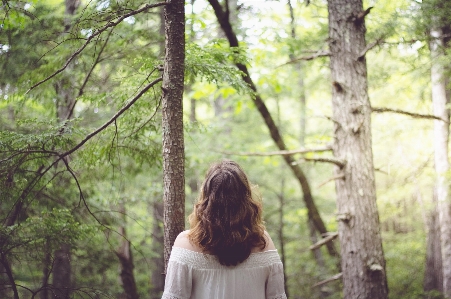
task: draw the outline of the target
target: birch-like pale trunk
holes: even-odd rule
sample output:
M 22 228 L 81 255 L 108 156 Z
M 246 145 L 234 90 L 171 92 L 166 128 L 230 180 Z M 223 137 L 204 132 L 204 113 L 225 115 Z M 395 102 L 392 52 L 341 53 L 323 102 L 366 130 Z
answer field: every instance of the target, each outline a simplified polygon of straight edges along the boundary
M 433 28 L 430 32 L 431 37 L 430 48 L 432 61 L 431 70 L 433 113 L 445 121 L 434 120 L 434 150 L 436 177 L 436 184 L 435 184 L 437 200 L 439 218 L 443 275 L 443 293 L 447 298 L 451 298 L 451 199 L 449 189 L 450 185 L 446 176 L 449 169 L 448 147 L 449 131 L 449 111 L 447 107 L 447 93 L 445 73 L 445 69 L 440 59 L 444 54 L 442 35 L 441 29 Z
M 365 34 L 364 12 L 361 0 L 328 0 L 329 20 L 329 34 L 330 62 L 332 85 L 332 103 L 335 135 L 333 149 L 335 158 L 342 159 L 347 163 L 342 167 L 335 166 L 335 175 L 343 175 L 343 179 L 336 180 L 338 230 L 341 250 L 341 259 L 343 286 L 343 298 L 350 299 L 386 299 L 388 295 L 388 290 L 378 211 L 376 204 L 376 192 L 373 161 L 371 133 L 371 108 L 368 95 L 366 58 L 362 53 L 366 47 Z
M 424 291 L 427 292 L 434 290 L 441 292 L 443 292 L 443 277 L 442 260 L 441 251 L 440 230 L 440 226 L 438 216 L 437 204 L 437 200 L 435 192 L 433 198 L 434 208 L 430 213 L 427 222 L 427 231 L 428 233 L 426 245 L 426 262 L 424 275 L 423 288 Z

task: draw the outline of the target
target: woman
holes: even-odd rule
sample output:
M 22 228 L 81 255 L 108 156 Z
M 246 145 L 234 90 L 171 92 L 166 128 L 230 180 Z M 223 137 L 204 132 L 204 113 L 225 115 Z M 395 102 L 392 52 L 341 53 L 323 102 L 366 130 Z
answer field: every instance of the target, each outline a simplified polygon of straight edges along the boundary
M 253 198 L 249 182 L 244 172 L 235 161 L 226 160 L 210 166 L 203 184 L 198 202 L 189 218 L 191 230 L 183 232 L 176 238 L 171 254 L 167 270 L 163 299 L 287 299 L 284 290 L 283 265 L 271 239 L 265 230 L 262 220 L 262 210 L 260 202 Z

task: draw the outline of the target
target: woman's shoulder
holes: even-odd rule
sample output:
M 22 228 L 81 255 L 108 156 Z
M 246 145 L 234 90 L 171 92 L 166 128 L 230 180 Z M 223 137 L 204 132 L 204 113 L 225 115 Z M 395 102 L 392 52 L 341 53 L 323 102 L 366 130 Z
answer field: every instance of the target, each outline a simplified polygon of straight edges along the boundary
M 265 248 L 257 247 L 253 248 L 252 253 L 263 252 L 265 251 L 276 250 L 276 248 L 273 241 L 270 236 L 268 232 L 266 231 L 264 231 L 264 237 L 266 241 L 266 244 Z
M 178 235 L 175 241 L 173 246 L 176 247 L 186 249 L 197 252 L 202 252 L 202 250 L 197 246 L 190 241 L 189 236 L 189 230 L 185 230 Z
M 189 238 L 189 230 L 185 230 L 178 235 L 175 241 L 173 246 L 176 247 L 186 249 L 197 252 L 202 252 L 202 249 L 198 246 L 197 245 L 192 243 Z M 269 234 L 266 230 L 264 233 L 264 237 L 266 241 L 266 245 L 263 249 L 260 247 L 256 247 L 252 249 L 252 253 L 254 253 L 272 250 L 276 250 L 274 243 Z

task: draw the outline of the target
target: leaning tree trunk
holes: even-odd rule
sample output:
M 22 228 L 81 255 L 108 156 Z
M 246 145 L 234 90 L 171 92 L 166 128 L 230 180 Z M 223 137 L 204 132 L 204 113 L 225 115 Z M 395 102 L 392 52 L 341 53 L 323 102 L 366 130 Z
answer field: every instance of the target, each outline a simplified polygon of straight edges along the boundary
M 185 21 L 184 0 L 169 0 L 164 10 L 165 26 L 165 54 L 164 69 L 162 87 L 162 111 L 163 145 L 164 215 L 164 250 L 165 268 L 166 270 L 172 246 L 178 234 L 184 230 L 185 220 L 184 159 L 183 113 L 183 108 L 182 101 L 184 85 L 185 31 Z
M 434 120 L 434 152 L 435 160 L 436 180 L 435 184 L 437 199 L 441 240 L 442 267 L 443 269 L 443 290 L 444 294 L 447 298 L 451 298 L 451 198 L 449 190 L 450 185 L 448 181 L 447 174 L 449 170 L 448 145 L 449 133 L 449 111 L 447 107 L 447 91 L 445 70 L 443 65 L 439 60 L 444 54 L 443 48 L 442 29 L 434 28 L 430 31 L 431 37 L 430 48 L 432 61 L 431 72 L 432 94 L 433 109 L 434 115 L 443 119 L 443 121 L 439 120 Z
M 388 291 L 378 212 L 376 204 L 376 192 L 373 163 L 371 133 L 371 110 L 367 88 L 367 70 L 364 52 L 366 46 L 364 17 L 370 11 L 363 12 L 362 0 L 328 0 L 329 20 L 329 45 L 331 54 L 330 61 L 332 85 L 332 103 L 335 135 L 333 149 L 335 157 L 346 161 L 343 167 L 335 167 L 336 176 L 342 175 L 344 179 L 336 180 L 337 203 L 339 227 L 339 237 L 341 249 L 341 260 L 343 277 L 344 299 L 378 299 L 387 298 Z
M 287 165 L 292 171 L 301 186 L 303 193 L 303 199 L 308 212 L 308 216 L 314 223 L 317 230 L 322 234 L 327 234 L 327 229 L 320 215 L 313 198 L 309 183 L 304 173 L 291 155 L 284 155 L 283 157 Z M 269 131 L 271 137 L 279 150 L 287 150 L 287 148 L 277 126 L 251 78 L 246 65 L 239 63 L 234 63 L 242 73 L 242 78 L 249 86 L 254 93 L 253 100 Z M 228 10 L 224 10 L 218 0 L 209 0 L 209 2 L 213 8 L 218 21 L 226 36 L 229 42 L 230 47 L 234 47 L 238 48 L 239 46 L 237 37 L 231 26 L 228 14 Z M 328 252 L 332 256 L 338 256 L 338 254 L 333 243 L 329 241 L 326 245 Z

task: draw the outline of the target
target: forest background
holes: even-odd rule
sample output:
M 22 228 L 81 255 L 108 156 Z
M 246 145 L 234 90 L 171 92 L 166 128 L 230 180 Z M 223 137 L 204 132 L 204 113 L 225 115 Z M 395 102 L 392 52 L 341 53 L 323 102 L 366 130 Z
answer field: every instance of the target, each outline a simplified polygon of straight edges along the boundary
M 3 1 L 1 6 L 0 51 L 0 163 L 1 188 L 0 269 L 0 298 L 160 298 L 163 284 L 163 183 L 161 89 L 160 81 L 164 55 L 164 28 L 161 5 L 136 0 L 110 1 Z M 190 213 L 205 172 L 211 163 L 223 158 L 234 159 L 243 166 L 262 197 L 265 223 L 285 264 L 286 290 L 290 298 L 342 298 L 342 288 L 337 259 L 323 246 L 313 250 L 309 247 L 324 238 L 333 239 L 338 229 L 334 168 L 337 164 L 330 151 L 334 136 L 328 44 L 328 13 L 326 1 L 226 1 L 231 22 L 238 37 L 240 50 L 230 49 L 209 2 L 194 0 L 186 5 L 186 44 L 184 108 L 186 216 Z M 448 65 L 447 55 L 431 59 L 430 18 L 451 15 L 451 10 L 442 2 L 370 0 L 364 2 L 367 33 L 368 92 L 373 110 L 371 127 L 378 208 L 390 298 L 441 298 L 440 287 L 431 283 L 427 263 L 434 249 L 435 211 L 434 194 L 435 174 L 431 81 L 431 64 Z M 291 156 L 303 170 L 329 235 L 321 235 L 317 230 L 302 199 L 303 192 L 272 138 L 254 103 L 255 93 L 244 83 L 234 61 L 247 66 L 254 82 L 289 150 L 300 150 Z M 68 153 L 63 159 L 55 160 L 62 153 Z

